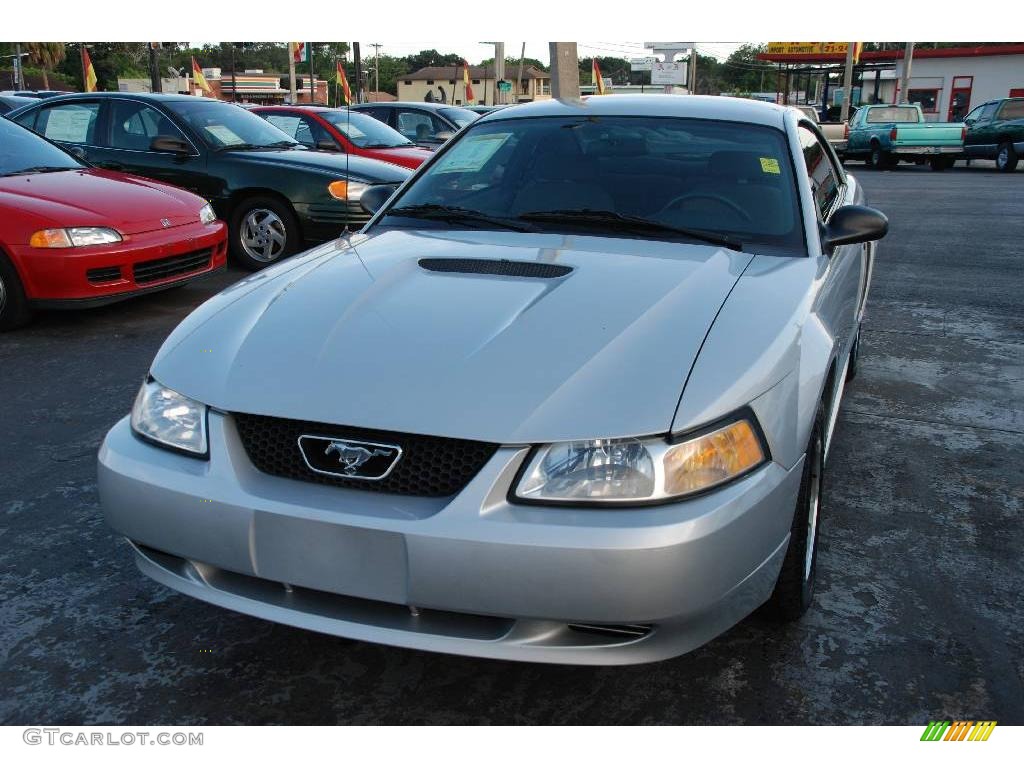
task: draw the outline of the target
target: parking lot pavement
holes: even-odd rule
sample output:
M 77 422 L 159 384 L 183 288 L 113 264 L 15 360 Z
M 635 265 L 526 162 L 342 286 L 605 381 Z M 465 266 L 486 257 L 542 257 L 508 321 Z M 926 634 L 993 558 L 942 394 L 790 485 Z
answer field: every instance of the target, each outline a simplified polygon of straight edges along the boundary
M 124 414 L 161 340 L 190 308 L 240 273 L 96 311 L 45 315 L 27 329 L 0 336 L 0 723 L 226 724 L 237 723 L 919 723 L 938 718 L 1024 723 L 1024 532 L 1024 248 L 1020 236 L 1024 207 L 1024 173 L 1003 175 L 978 167 L 937 174 L 915 166 L 873 173 L 853 164 L 873 203 L 891 215 L 891 233 L 880 248 L 864 335 L 860 373 L 847 390 L 829 464 L 830 504 L 824 512 L 817 603 L 801 623 L 779 628 L 756 616 L 686 657 L 647 666 L 603 669 L 526 665 L 443 656 L 346 641 L 236 615 L 170 592 L 136 574 L 127 546 L 106 528 L 97 502 L 94 457 L 103 433 Z

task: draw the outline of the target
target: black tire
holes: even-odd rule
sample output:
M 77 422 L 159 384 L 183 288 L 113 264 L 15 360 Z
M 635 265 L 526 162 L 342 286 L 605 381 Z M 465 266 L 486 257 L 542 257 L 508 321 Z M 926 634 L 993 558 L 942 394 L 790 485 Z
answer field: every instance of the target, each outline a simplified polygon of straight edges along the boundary
M 845 381 L 850 382 L 856 377 L 858 370 L 861 336 L 862 327 L 859 324 L 855 336 L 851 349 L 847 366 Z
M 289 205 L 277 198 L 266 196 L 254 196 L 243 199 L 232 211 L 229 223 L 229 242 L 232 255 L 239 265 L 252 271 L 257 271 L 300 251 L 302 240 L 297 220 Z
M 25 295 L 23 286 L 16 270 L 3 253 L 0 253 L 0 331 L 7 331 L 26 324 L 32 317 L 32 309 Z
M 824 464 L 825 407 L 823 403 L 819 405 L 806 453 L 788 549 L 774 590 L 765 607 L 767 616 L 780 621 L 795 621 L 804 615 L 810 606 L 813 598 L 820 527 Z M 810 551 L 808 564 L 808 546 Z
M 897 161 L 887 152 L 883 150 L 879 144 L 875 143 L 871 145 L 869 154 L 866 162 L 868 166 L 877 170 L 884 170 L 889 169 L 895 166 Z
M 1019 158 L 1011 142 L 1004 142 L 999 145 L 995 160 L 997 169 L 1001 172 L 1012 172 L 1016 169 Z

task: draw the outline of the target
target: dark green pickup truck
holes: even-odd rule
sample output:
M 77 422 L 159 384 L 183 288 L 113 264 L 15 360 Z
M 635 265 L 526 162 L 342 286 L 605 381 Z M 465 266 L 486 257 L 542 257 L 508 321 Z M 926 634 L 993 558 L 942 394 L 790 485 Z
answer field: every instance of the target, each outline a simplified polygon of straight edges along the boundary
M 1011 173 L 1016 167 L 1019 159 L 1024 153 L 1024 98 L 1005 98 L 984 103 L 970 112 L 965 119 L 967 130 L 964 142 L 964 153 L 969 158 L 995 159 L 998 170 Z

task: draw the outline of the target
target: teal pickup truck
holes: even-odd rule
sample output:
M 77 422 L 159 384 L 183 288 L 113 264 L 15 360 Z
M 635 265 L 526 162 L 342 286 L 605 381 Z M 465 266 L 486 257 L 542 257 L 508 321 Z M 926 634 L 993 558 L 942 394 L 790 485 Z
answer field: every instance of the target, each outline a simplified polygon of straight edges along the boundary
M 1017 167 L 1018 160 L 1024 153 L 1024 98 L 1007 98 L 988 102 L 977 107 L 964 118 L 967 128 L 964 149 L 967 158 L 995 159 L 998 171 L 1011 172 Z
M 966 126 L 962 123 L 948 123 L 926 122 L 919 105 L 868 105 L 860 108 L 850 124 L 848 142 L 845 155 L 847 159 L 864 159 L 868 166 L 880 169 L 893 167 L 900 161 L 921 163 L 929 162 L 933 170 L 944 170 L 951 167 L 963 153 Z

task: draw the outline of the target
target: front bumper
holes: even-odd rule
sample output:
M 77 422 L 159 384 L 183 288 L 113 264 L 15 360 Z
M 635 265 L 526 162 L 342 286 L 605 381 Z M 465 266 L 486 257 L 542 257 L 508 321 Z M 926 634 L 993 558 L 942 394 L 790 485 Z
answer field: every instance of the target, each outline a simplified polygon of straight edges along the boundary
M 619 664 L 655 661 L 693 650 L 735 624 L 770 596 L 786 550 L 802 462 L 787 470 L 774 463 L 723 489 L 672 505 L 614 510 L 552 508 L 508 504 L 505 493 L 528 450 L 521 447 L 502 447 L 458 496 L 447 499 L 403 497 L 305 483 L 261 474 L 250 463 L 229 414 L 209 413 L 210 460 L 196 460 L 145 443 L 132 434 L 126 417 L 108 433 L 99 454 L 99 490 L 108 523 L 133 543 L 140 570 L 169 587 L 223 607 L 310 630 L 391 645 L 485 657 L 559 663 Z
M 223 269 L 227 263 L 226 228 L 222 221 L 206 225 L 198 222 L 169 229 L 125 236 L 123 241 L 109 245 L 62 249 L 44 249 L 21 246 L 11 247 L 29 300 L 41 307 L 72 306 L 87 306 L 105 303 L 167 287 Z

